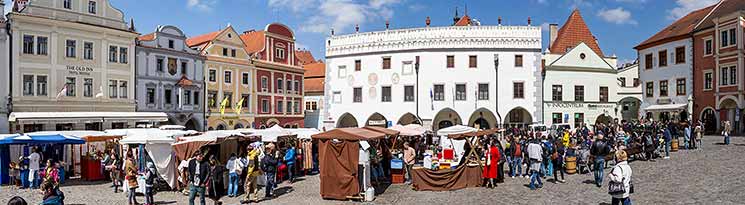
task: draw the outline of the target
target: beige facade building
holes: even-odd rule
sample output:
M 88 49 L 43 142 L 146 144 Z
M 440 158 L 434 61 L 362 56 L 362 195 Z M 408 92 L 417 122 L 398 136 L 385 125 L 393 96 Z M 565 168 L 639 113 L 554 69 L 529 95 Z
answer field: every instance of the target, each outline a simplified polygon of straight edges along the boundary
M 111 6 L 108 0 L 35 0 L 33 1 L 15 1 L 14 10 L 8 14 L 8 20 L 11 25 L 11 74 L 12 112 L 10 116 L 11 130 L 18 132 L 27 132 L 45 130 L 99 130 L 103 129 L 133 127 L 138 123 L 152 122 L 163 120 L 161 115 L 156 113 L 135 113 L 135 95 L 134 91 L 135 71 L 134 57 L 135 39 L 138 35 L 132 26 L 127 24 L 121 11 Z

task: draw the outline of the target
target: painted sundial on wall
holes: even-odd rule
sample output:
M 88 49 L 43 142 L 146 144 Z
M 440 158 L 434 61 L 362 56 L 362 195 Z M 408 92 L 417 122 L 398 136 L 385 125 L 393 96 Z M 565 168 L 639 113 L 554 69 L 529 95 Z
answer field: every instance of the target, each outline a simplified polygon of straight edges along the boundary
M 376 73 L 372 73 L 370 74 L 369 74 L 368 78 L 368 82 L 370 86 L 376 86 L 378 82 L 378 75 Z
M 354 77 L 352 75 L 348 75 L 346 78 L 347 80 L 348 86 L 353 86 L 355 81 Z
M 392 76 L 392 82 L 395 86 L 396 85 L 400 82 L 400 77 L 398 73 L 394 73 Z

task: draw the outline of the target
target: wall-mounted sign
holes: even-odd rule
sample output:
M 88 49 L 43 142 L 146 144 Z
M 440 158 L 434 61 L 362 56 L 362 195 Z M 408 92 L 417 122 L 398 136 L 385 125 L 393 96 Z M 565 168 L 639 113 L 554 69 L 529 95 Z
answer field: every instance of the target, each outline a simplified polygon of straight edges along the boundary
M 671 99 L 669 98 L 659 98 L 661 99 L 657 99 L 657 104 L 669 104 L 671 103 Z
M 92 72 L 95 70 L 91 67 L 83 66 L 77 66 L 67 65 L 66 68 L 68 70 L 70 74 L 75 75 L 91 75 L 91 71 Z
M 387 121 L 385 120 L 369 120 L 368 123 L 368 125 L 375 126 L 382 126 L 387 125 Z
M 582 103 L 563 102 L 556 103 L 552 102 L 553 103 L 546 103 L 547 107 L 552 108 L 584 108 L 584 104 Z

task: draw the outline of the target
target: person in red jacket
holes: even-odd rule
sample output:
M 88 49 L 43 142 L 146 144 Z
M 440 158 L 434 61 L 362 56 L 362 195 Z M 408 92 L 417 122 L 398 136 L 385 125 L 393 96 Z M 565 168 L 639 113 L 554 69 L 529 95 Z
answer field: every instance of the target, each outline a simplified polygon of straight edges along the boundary
M 488 152 L 485 152 L 486 161 L 483 172 L 482 177 L 486 179 L 487 181 L 486 187 L 490 187 L 493 188 L 497 186 L 496 181 L 498 170 L 498 164 L 500 160 L 500 153 L 498 147 L 497 149 L 496 140 L 491 140 L 488 148 Z

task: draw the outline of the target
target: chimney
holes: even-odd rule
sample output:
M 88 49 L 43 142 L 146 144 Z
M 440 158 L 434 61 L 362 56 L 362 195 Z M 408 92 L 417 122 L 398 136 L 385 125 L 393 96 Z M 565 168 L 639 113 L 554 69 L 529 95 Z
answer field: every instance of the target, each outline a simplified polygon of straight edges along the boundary
M 558 24 L 550 24 L 549 27 L 549 48 L 556 40 L 558 32 Z
M 357 34 L 358 32 L 359 34 L 359 24 L 356 24 L 355 29 Z
M 502 26 L 501 25 L 502 23 L 502 18 L 500 15 L 498 18 L 498 25 Z
M 431 23 L 430 17 L 428 16 L 427 16 L 425 21 L 426 25 L 426 27 L 429 27 Z
M 385 24 L 386 26 L 386 30 L 390 29 L 389 28 L 390 23 L 389 20 L 386 20 Z
M 532 22 L 531 17 L 528 17 L 528 26 L 530 26 Z

